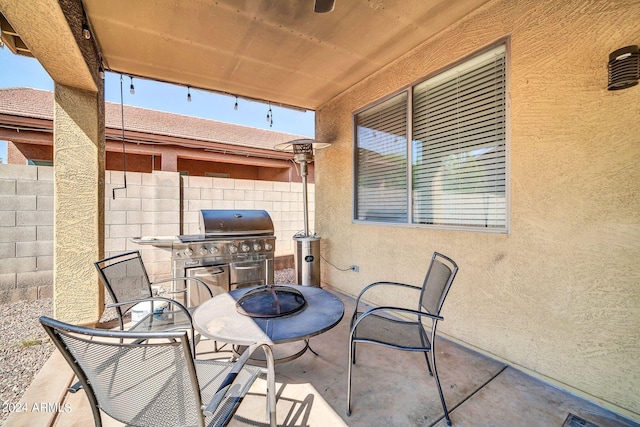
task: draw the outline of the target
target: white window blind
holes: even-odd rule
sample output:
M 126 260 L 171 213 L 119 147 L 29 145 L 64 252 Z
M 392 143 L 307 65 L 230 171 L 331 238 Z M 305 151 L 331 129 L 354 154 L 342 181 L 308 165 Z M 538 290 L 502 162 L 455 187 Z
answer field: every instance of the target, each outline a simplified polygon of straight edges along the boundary
M 413 223 L 473 227 L 506 228 L 505 121 L 505 46 L 500 46 L 414 87 L 413 96 L 412 186 L 413 190 Z
M 408 223 L 440 227 L 480 228 L 504 231 L 507 226 L 505 126 L 506 120 L 506 86 L 505 45 L 494 48 L 413 87 L 410 96 L 407 90 L 355 115 L 356 139 L 356 184 L 355 219 L 365 221 Z M 411 127 L 406 126 L 411 111 Z M 407 145 L 410 139 L 410 151 Z
M 408 222 L 407 156 L 407 92 L 403 92 L 386 101 L 359 113 L 355 117 L 356 139 L 356 175 L 357 179 L 356 190 L 355 217 L 360 220 L 391 222 Z

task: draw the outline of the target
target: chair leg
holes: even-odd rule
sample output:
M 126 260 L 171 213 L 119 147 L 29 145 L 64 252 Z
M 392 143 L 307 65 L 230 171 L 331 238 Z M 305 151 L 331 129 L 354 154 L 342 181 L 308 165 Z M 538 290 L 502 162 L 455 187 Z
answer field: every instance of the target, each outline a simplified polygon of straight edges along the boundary
M 352 378 L 352 374 L 353 366 L 355 363 L 355 344 L 353 340 L 353 331 L 350 336 L 349 343 L 349 355 L 348 372 L 347 376 L 348 380 L 347 383 L 347 394 L 346 411 L 346 415 L 348 418 L 351 414 L 351 398 Z
M 191 326 L 190 331 L 191 329 L 191 334 L 189 342 L 191 344 L 192 356 L 195 360 L 196 356 L 196 335 L 193 326 Z
M 270 427 L 277 427 L 276 403 L 275 370 L 275 362 L 271 347 L 264 345 L 262 347 L 264 351 L 267 365 L 267 403 L 266 408 Z
M 435 378 L 438 390 L 445 416 L 447 425 L 451 427 L 451 422 L 444 398 L 444 397 L 438 375 L 437 370 L 435 356 L 436 355 L 432 354 L 433 362 L 433 375 Z M 429 363 L 428 359 L 427 358 L 427 363 Z
M 351 392 L 352 380 L 353 360 L 352 353 L 350 353 L 350 358 L 348 366 L 348 373 L 347 392 L 346 415 L 348 418 L 351 414 Z
M 422 344 L 423 347 L 428 348 L 430 347 L 428 337 L 427 339 L 426 334 L 423 327 L 422 329 L 421 327 L 421 332 L 420 336 Z M 433 376 L 433 372 L 431 366 L 428 355 L 429 351 L 424 351 L 424 354 L 430 376 Z
M 429 375 L 433 377 L 433 373 L 429 359 L 429 355 L 428 352 L 425 351 L 424 354 L 428 369 Z

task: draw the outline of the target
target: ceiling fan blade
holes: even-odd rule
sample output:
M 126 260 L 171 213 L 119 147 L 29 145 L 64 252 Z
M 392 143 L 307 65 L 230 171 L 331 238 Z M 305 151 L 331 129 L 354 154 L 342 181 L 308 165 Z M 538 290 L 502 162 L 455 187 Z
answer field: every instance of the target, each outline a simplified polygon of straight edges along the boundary
M 329 12 L 333 10 L 335 5 L 335 0 L 315 0 L 314 11 L 314 12 L 319 13 L 325 13 Z

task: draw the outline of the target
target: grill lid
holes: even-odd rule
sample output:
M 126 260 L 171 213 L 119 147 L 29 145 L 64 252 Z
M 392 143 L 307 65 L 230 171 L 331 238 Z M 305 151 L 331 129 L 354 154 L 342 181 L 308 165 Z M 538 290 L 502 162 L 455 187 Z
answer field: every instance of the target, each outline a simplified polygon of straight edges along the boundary
M 264 210 L 200 210 L 200 232 L 206 237 L 222 237 L 237 236 L 260 235 L 274 235 L 274 229 L 273 223 L 268 213 Z

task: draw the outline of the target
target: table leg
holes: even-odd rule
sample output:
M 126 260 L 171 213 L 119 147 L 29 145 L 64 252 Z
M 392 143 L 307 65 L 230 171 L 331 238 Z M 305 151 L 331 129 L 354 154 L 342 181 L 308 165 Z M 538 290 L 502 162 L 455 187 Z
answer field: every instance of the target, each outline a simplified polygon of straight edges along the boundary
M 283 357 L 274 357 L 275 364 L 285 363 L 296 359 L 305 353 L 310 348 L 308 339 L 288 343 L 274 344 L 275 350 L 272 348 L 277 354 L 277 347 L 297 344 L 302 348 L 298 349 L 296 348 L 294 352 Z M 262 355 L 254 353 L 250 359 L 250 363 L 262 366 L 266 366 L 266 361 L 261 357 Z M 237 356 L 245 351 L 246 347 L 244 346 L 237 346 L 233 345 L 233 353 Z M 315 351 L 311 350 L 315 355 L 319 355 Z

